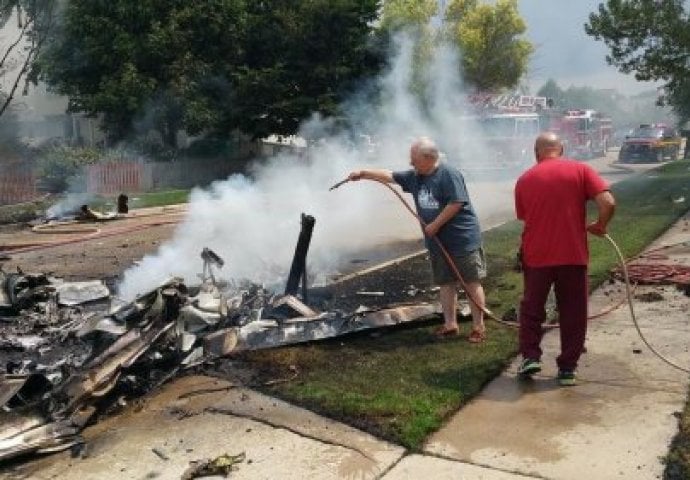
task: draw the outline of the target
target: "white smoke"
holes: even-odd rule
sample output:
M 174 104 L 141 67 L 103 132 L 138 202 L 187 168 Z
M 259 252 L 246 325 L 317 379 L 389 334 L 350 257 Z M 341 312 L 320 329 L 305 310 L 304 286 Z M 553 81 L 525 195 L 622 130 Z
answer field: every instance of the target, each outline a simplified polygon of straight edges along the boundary
M 210 247 L 226 261 L 222 274 L 225 278 L 243 278 L 276 286 L 285 281 L 300 229 L 300 213 L 314 216 L 316 221 L 309 254 L 309 269 L 322 273 L 335 272 L 344 256 L 365 247 L 395 240 L 417 239 L 421 237 L 419 226 L 391 193 L 374 182 L 349 183 L 329 193 L 329 187 L 345 177 L 351 170 L 366 167 L 400 170 L 409 168 L 409 146 L 413 138 L 424 135 L 433 138 L 447 154 L 448 161 L 462 167 L 462 158 L 470 158 L 480 152 L 471 122 L 457 122 L 465 113 L 457 53 L 446 47 L 437 48 L 427 72 L 430 88 L 427 108 L 423 108 L 411 89 L 414 42 L 408 35 L 396 39 L 397 50 L 390 62 L 391 68 L 379 81 L 383 91 L 383 101 L 375 106 L 353 101 L 344 107 L 352 123 L 366 130 L 353 135 L 349 132 L 334 132 L 331 120 L 315 117 L 303 125 L 302 135 L 309 139 L 330 131 L 326 138 L 311 147 L 306 159 L 288 155 L 279 155 L 255 167 L 251 180 L 239 174 L 215 183 L 208 190 L 196 189 L 191 194 L 188 214 L 169 241 L 154 255 L 145 257 L 137 266 L 126 271 L 118 290 L 121 297 L 127 300 L 153 288 L 174 274 L 194 283 L 201 268 L 200 253 L 203 247 Z M 489 191 L 487 198 L 497 201 L 495 192 Z M 475 208 L 483 201 L 474 197 Z M 368 142 L 374 138 L 375 148 Z
M 73 216 L 77 211 L 81 205 L 88 204 L 93 197 L 93 194 L 84 192 L 69 192 L 57 202 L 48 208 L 45 215 L 47 219 L 57 219 L 68 216 Z

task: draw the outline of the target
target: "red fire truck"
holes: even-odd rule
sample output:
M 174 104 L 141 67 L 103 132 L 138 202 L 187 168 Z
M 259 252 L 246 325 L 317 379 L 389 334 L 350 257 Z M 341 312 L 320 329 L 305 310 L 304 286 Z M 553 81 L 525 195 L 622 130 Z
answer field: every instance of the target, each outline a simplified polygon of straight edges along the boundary
M 605 155 L 611 142 L 613 134 L 612 122 L 610 118 L 606 117 L 600 112 L 593 110 L 569 110 L 562 115 L 551 118 L 547 129 L 558 133 L 564 144 L 566 155 L 579 159 L 589 159 Z

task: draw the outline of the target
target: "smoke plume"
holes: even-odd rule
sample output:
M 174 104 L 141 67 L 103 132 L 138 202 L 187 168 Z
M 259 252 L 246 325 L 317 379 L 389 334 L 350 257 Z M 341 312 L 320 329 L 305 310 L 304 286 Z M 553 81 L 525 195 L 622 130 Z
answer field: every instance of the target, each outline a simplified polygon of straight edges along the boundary
M 383 95 L 381 101 L 374 105 L 352 100 L 344 106 L 351 124 L 358 126 L 357 131 L 334 131 L 332 121 L 316 116 L 303 125 L 301 135 L 311 139 L 326 136 L 311 146 L 306 157 L 281 154 L 255 165 L 251 179 L 237 175 L 192 192 L 187 215 L 170 240 L 153 255 L 145 257 L 138 265 L 126 271 L 118 293 L 122 298 L 130 299 L 153 288 L 171 276 L 181 276 L 194 284 L 201 269 L 200 251 L 208 246 L 226 260 L 220 276 L 235 279 L 245 278 L 276 287 L 284 285 L 300 228 L 300 213 L 306 213 L 317 218 L 308 260 L 309 270 L 325 276 L 336 271 L 347 255 L 367 247 L 397 240 L 421 239 L 420 227 L 390 192 L 373 182 L 348 183 L 329 193 L 329 187 L 345 177 L 351 170 L 366 167 L 400 170 L 409 168 L 409 145 L 414 138 L 422 135 L 432 137 L 445 153 L 446 160 L 462 169 L 464 162 L 480 160 L 481 145 L 477 142 L 473 122 L 457 120 L 467 115 L 459 72 L 458 53 L 445 46 L 436 48 L 426 74 L 428 85 L 426 91 L 427 102 L 424 108 L 412 90 L 414 40 L 406 35 L 396 39 L 389 70 L 378 80 Z M 480 185 L 477 189 L 485 194 L 475 195 L 476 184 L 469 187 L 476 209 L 485 213 L 493 208 L 489 201 L 500 202 L 511 201 Z

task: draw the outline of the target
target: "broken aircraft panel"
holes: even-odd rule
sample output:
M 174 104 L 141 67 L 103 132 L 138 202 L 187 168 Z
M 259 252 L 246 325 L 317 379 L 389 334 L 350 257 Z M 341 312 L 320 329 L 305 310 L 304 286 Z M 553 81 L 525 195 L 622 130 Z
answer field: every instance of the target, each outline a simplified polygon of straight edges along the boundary
M 0 418 L 0 461 L 22 454 L 62 450 L 80 441 L 78 435 L 85 424 L 106 403 L 101 400 L 116 391 L 143 393 L 185 368 L 238 352 L 321 340 L 366 330 L 399 325 L 430 317 L 440 312 L 439 305 L 423 303 L 400 305 L 379 309 L 359 308 L 352 312 L 330 310 L 321 312 L 292 295 L 278 295 L 250 282 L 220 284 L 215 281 L 209 265 L 205 265 L 203 280 L 201 286 L 189 288 L 179 279 L 174 278 L 129 303 L 119 303 L 117 307 L 80 315 L 58 315 L 37 335 L 44 335 L 48 330 L 83 347 L 83 354 L 68 356 L 45 366 L 33 361 L 21 364 L 15 373 L 24 374 L 0 376 L 0 405 L 5 413 Z M 75 306 L 71 303 L 101 299 L 104 292 L 96 283 L 66 288 L 60 296 L 50 281 L 39 280 L 33 288 L 48 288 L 53 296 L 74 299 L 64 303 L 46 302 L 61 311 Z

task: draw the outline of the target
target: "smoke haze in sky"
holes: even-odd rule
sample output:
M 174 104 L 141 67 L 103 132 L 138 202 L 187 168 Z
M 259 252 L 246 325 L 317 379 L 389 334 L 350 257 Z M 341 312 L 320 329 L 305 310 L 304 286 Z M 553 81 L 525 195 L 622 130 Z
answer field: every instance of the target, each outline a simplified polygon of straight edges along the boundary
M 561 87 L 578 86 L 590 86 L 594 88 L 615 88 L 621 93 L 630 95 L 653 89 L 661 84 L 653 82 L 638 82 L 633 75 L 625 75 L 618 72 L 616 68 L 607 64 L 605 59 L 608 50 L 604 43 L 596 40 L 585 33 L 584 24 L 588 22 L 589 14 L 597 10 L 600 0 L 519 0 L 518 4 L 520 13 L 527 25 L 526 37 L 534 44 L 535 49 L 526 81 L 535 92 L 550 78 L 555 79 Z

